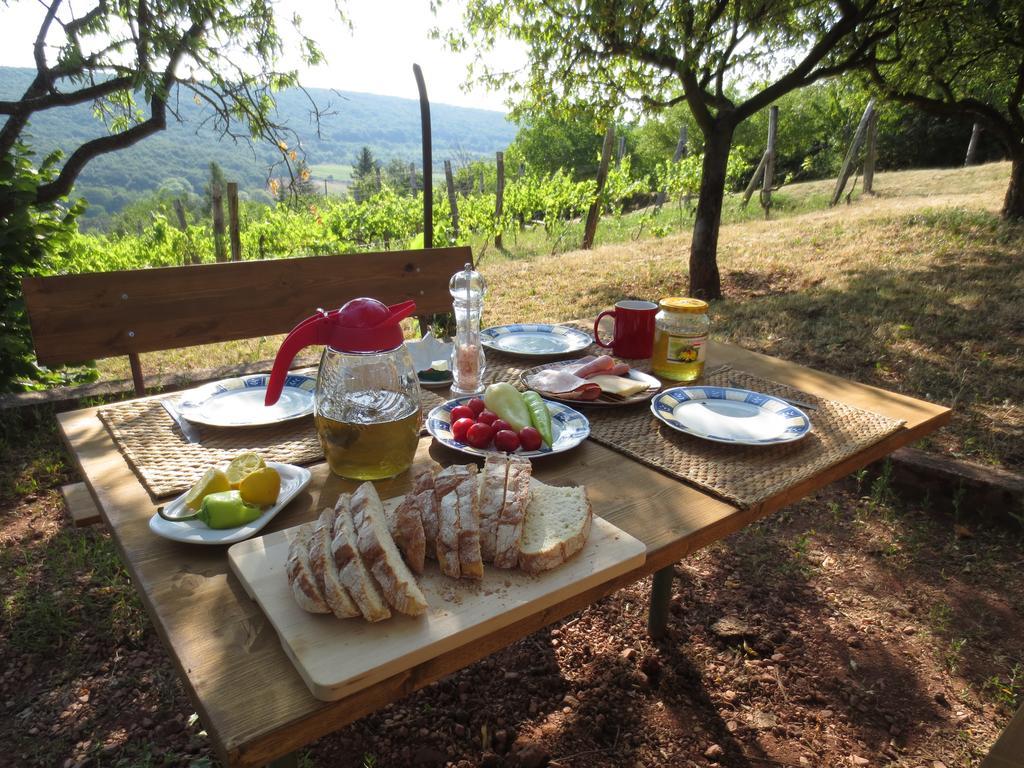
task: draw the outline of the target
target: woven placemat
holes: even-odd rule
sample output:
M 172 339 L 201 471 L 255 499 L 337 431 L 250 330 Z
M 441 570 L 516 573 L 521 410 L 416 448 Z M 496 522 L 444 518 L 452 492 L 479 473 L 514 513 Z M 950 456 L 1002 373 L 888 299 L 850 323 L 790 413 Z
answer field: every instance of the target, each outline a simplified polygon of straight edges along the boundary
M 228 461 L 239 452 L 249 450 L 259 453 L 268 461 L 296 464 L 306 464 L 322 460 L 323 452 L 311 417 L 263 427 L 226 429 L 195 425 L 199 431 L 200 443 L 189 443 L 157 399 L 133 401 L 109 406 L 99 411 L 99 417 L 111 434 L 116 444 L 144 486 L 154 498 L 180 493 L 191 487 L 208 467 Z M 429 390 L 420 389 L 424 413 L 445 400 Z
M 795 443 L 764 446 L 738 446 L 707 441 L 678 432 L 656 419 L 650 411 L 649 402 L 617 407 L 578 406 L 591 422 L 590 439 L 744 508 L 752 506 L 841 462 L 898 430 L 903 422 L 832 400 L 818 397 L 783 384 L 721 365 L 695 384 L 736 387 L 813 404 L 817 407 L 806 411 L 812 423 L 812 432 Z M 488 352 L 488 380 L 518 383 L 521 372 L 535 366 L 536 362 Z M 637 370 L 650 373 L 649 360 L 628 361 Z M 592 344 L 585 354 L 601 354 L 606 352 Z

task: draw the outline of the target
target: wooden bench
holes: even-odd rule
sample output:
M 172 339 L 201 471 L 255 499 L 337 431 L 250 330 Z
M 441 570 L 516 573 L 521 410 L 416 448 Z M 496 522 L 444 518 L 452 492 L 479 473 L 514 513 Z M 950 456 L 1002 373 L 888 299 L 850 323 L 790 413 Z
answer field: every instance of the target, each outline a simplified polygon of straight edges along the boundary
M 145 395 L 146 383 L 140 359 L 141 353 L 282 334 L 319 308 L 337 308 L 350 299 L 367 295 L 389 304 L 415 299 L 422 329 L 427 316 L 451 311 L 451 297 L 447 287 L 451 275 L 473 259 L 469 247 L 410 250 L 146 269 L 128 271 L 25 278 L 22 284 L 37 359 L 44 365 L 70 364 L 123 355 L 129 358 L 136 395 Z M 100 520 L 96 504 L 82 483 L 61 488 L 74 525 L 85 525 Z

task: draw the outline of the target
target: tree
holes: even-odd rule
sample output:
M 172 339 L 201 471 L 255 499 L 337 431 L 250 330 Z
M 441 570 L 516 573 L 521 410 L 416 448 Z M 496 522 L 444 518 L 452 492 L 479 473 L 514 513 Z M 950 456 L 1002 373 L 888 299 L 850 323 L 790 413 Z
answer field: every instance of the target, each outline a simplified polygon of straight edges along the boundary
M 484 82 L 508 86 L 520 104 L 587 105 L 588 109 L 609 117 L 630 103 L 657 109 L 686 102 L 704 139 L 702 174 L 690 254 L 690 291 L 693 296 L 720 298 L 721 286 L 716 254 L 728 159 L 737 125 L 792 90 L 846 71 L 862 63 L 874 42 L 888 33 L 892 15 L 883 11 L 880 0 L 847 0 L 782 3 L 741 0 L 585 0 L 470 0 L 464 16 L 465 32 L 449 31 L 448 40 L 453 49 L 476 43 Z M 529 44 L 529 78 L 517 84 L 516 74 L 490 70 L 483 55 L 495 39 L 497 31 Z M 730 90 L 742 77 L 748 80 L 739 96 Z
M 597 158 L 601 150 L 603 133 L 593 120 L 568 119 L 556 114 L 544 113 L 534 115 L 521 123 L 513 145 L 521 155 L 522 159 L 533 169 L 542 173 L 553 173 L 563 168 L 571 173 L 574 179 L 595 178 L 597 167 Z
M 61 214 L 63 202 L 80 173 L 95 157 L 129 147 L 165 128 L 168 117 L 177 118 L 177 98 L 192 98 L 207 108 L 206 121 L 234 139 L 268 139 L 275 142 L 287 163 L 287 128 L 273 121 L 274 91 L 298 83 L 295 71 L 279 71 L 276 65 L 282 47 L 271 0 L 97 0 L 73 6 L 61 0 L 37 2 L 41 19 L 32 47 L 36 73 L 19 99 L 0 101 L 0 171 L 0 232 L 21 233 L 0 238 L 0 269 L 5 275 L 38 273 L 40 263 L 63 239 L 75 219 Z M 109 133 L 80 143 L 66 158 L 54 154 L 37 163 L 24 138 L 32 118 L 41 112 L 90 103 Z M 3 320 L 5 334 L 26 341 L 13 353 L 20 355 L 31 349 L 24 308 L 4 297 Z M 323 60 L 318 46 L 298 30 L 300 56 L 310 64 Z M 12 385 L 7 367 L 0 371 L 0 388 Z M 31 245 L 32 236 L 43 242 Z
M 1002 210 L 1003 218 L 1024 219 L 1024 44 L 1024 12 L 1020 0 L 988 0 L 981 2 L 966 0 L 918 0 L 900 8 L 901 17 L 897 33 L 876 43 L 865 68 L 872 82 L 887 97 L 938 116 L 949 117 L 967 116 L 980 123 L 1004 145 L 1011 161 L 1011 175 Z
M 380 164 L 374 157 L 371 149 L 367 146 L 363 146 L 353 160 L 353 192 L 356 199 L 361 200 L 367 199 L 379 190 L 377 181 Z
M 209 214 L 212 208 L 212 204 L 215 190 L 219 192 L 222 196 L 226 194 L 227 184 L 227 180 L 221 166 L 215 161 L 209 162 L 209 179 L 204 186 L 204 208 L 205 214 Z

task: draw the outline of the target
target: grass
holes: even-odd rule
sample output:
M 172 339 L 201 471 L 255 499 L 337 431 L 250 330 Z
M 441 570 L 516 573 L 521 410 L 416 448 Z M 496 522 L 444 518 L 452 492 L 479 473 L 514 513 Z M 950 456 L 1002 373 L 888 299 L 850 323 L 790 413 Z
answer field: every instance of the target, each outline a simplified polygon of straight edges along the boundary
M 1005 162 L 964 169 L 878 173 L 873 196 L 854 195 L 852 203 L 827 208 L 831 180 L 792 185 L 777 192 L 771 220 L 765 220 L 756 199 L 744 210 L 734 195 L 726 203 L 718 246 L 725 298 L 712 306 L 713 336 L 762 352 L 955 408 L 954 424 L 928 440 L 928 449 L 1008 468 L 1024 468 L 1024 303 L 1018 299 L 1024 292 L 1024 226 L 1004 223 L 997 217 L 1010 170 Z M 472 244 L 490 288 L 485 310 L 487 325 L 523 319 L 551 322 L 593 316 L 623 297 L 652 298 L 686 293 L 691 214 L 671 204 L 654 216 L 641 212 L 604 219 L 598 228 L 598 246 L 592 251 L 571 250 L 580 239 L 577 221 L 549 234 L 540 227 L 506 237 L 505 252 L 480 242 Z M 266 359 L 276 353 L 279 337 L 143 355 L 146 372 L 164 373 Z M 103 379 L 128 379 L 127 361 L 117 358 L 99 363 Z

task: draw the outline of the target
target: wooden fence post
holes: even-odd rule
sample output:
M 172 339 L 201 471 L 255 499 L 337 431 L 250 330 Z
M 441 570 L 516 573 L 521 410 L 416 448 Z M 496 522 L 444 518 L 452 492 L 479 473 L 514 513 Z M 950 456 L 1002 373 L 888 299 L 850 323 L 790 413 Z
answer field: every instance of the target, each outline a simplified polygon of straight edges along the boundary
M 877 130 L 878 116 L 877 112 L 872 114 L 867 130 L 866 145 L 863 174 L 863 189 L 864 193 L 873 195 L 873 179 L 877 157 Z
M 378 164 L 375 169 L 376 181 L 376 191 L 379 192 L 382 190 L 382 173 L 381 168 Z
M 495 245 L 498 249 L 502 249 L 503 245 L 502 240 L 501 221 L 503 213 L 503 198 L 505 182 L 504 171 L 504 163 L 503 152 L 496 152 L 496 170 L 497 174 L 496 185 L 496 203 L 495 216 L 498 228 L 495 238 Z
M 455 190 L 451 164 L 450 160 L 444 160 L 444 166 L 446 181 L 448 201 L 450 206 L 453 229 L 453 236 L 457 239 L 459 235 L 459 221 L 456 192 Z
M 763 154 L 744 192 L 742 204 L 745 207 L 748 203 L 753 191 L 759 180 L 763 178 L 763 174 L 768 161 L 768 154 L 767 149 Z
M 211 190 L 215 253 L 216 262 L 222 262 L 226 261 L 224 238 L 225 230 L 222 191 L 219 184 L 214 183 Z
M 173 200 L 173 206 L 176 216 L 179 230 L 183 232 L 187 231 L 187 224 L 185 211 L 183 202 L 179 197 Z
M 979 123 L 975 122 L 972 127 L 971 135 L 968 146 L 964 164 L 965 167 L 975 165 L 978 146 L 980 139 L 980 135 L 982 131 L 982 127 Z
M 619 136 L 618 146 L 616 154 L 616 167 L 620 167 L 622 158 L 625 153 L 626 138 L 624 134 Z
M 415 164 L 410 162 L 409 167 L 409 174 L 410 192 L 414 197 L 417 190 Z
M 767 219 L 769 215 L 771 204 L 771 195 L 774 177 L 775 161 L 775 147 L 777 134 L 779 107 L 771 106 L 769 113 L 769 120 L 765 167 L 760 201 Z
M 229 236 L 231 255 L 231 261 L 241 261 L 241 250 L 239 216 L 238 191 L 238 184 L 235 182 L 228 182 L 227 187 L 229 222 Z
M 596 180 L 597 184 L 594 201 L 590 207 L 586 221 L 585 230 L 581 248 L 585 250 L 592 248 L 600 215 L 601 197 L 607 177 L 614 138 L 614 126 L 609 124 L 603 141 L 601 157 Z
M 830 207 L 836 205 L 841 197 L 846 184 L 855 167 L 855 161 L 866 132 L 868 123 L 873 115 L 875 106 L 875 99 L 871 98 L 868 103 L 859 123 L 845 159 L 830 202 Z
M 432 148 L 430 110 L 425 84 L 421 69 L 418 64 L 414 64 L 413 69 L 417 84 L 419 95 L 421 118 L 422 150 L 422 166 L 424 170 L 423 190 L 424 232 L 424 248 L 433 248 L 433 229 Z
M 679 136 L 677 142 L 672 161 L 674 165 L 679 162 L 686 152 L 688 136 L 687 126 L 685 124 L 680 127 Z M 658 194 L 655 201 L 655 205 L 660 208 L 664 203 L 667 197 L 667 189 L 662 189 Z

